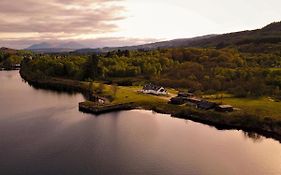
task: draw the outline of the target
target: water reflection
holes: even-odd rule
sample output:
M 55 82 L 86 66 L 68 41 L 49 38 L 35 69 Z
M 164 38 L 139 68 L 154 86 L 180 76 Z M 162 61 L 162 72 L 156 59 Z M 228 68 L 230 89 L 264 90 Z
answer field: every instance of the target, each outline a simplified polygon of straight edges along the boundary
M 242 131 L 244 135 L 244 136 L 246 139 L 250 138 L 251 139 L 255 142 L 257 143 L 262 141 L 262 140 L 266 138 L 256 133 L 252 132 L 250 132 Z
M 71 88 L 57 87 L 52 87 L 45 85 L 41 85 L 34 83 L 29 83 L 24 80 L 22 80 L 26 83 L 31 87 L 35 89 L 36 90 L 42 90 L 55 93 L 60 94 L 64 94 L 75 95 L 80 92 L 78 92 L 75 90 Z
M 68 94 L 34 89 L 22 82 L 16 72 L 0 72 L 0 93 L 0 174 L 6 175 L 74 175 L 81 174 L 85 175 L 100 174 L 106 175 L 149 174 L 161 175 L 182 174 L 209 175 L 226 174 L 230 175 L 243 174 L 253 174 L 257 175 L 272 174 L 281 174 L 281 144 L 272 139 L 267 139 L 253 133 L 245 133 L 235 130 L 217 130 L 216 128 L 186 120 L 173 118 L 168 115 L 153 113 L 149 111 L 136 110 L 119 112 L 101 115 L 97 117 L 79 112 L 77 105 L 84 98 L 79 94 Z

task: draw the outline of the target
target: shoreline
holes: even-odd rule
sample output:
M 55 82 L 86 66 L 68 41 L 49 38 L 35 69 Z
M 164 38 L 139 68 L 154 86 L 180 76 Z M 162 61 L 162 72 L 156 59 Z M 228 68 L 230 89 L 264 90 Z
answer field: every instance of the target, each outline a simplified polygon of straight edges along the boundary
M 263 136 L 277 140 L 281 143 L 281 121 L 268 120 L 260 119 L 259 117 L 248 114 L 245 114 L 234 115 L 226 113 L 220 113 L 212 111 L 205 111 L 194 109 L 189 107 L 173 106 L 166 103 L 159 103 L 153 104 L 149 102 L 136 102 L 127 106 L 123 104 L 124 110 L 129 109 L 138 109 L 151 110 L 158 113 L 167 114 L 171 115 L 173 117 L 190 120 L 196 122 L 202 123 L 211 126 L 215 127 L 220 130 L 228 130 L 232 129 L 241 130 L 248 132 L 254 132 Z M 29 77 L 20 69 L 20 74 L 22 78 L 30 84 L 35 86 L 39 88 L 70 92 L 78 92 L 86 95 L 88 91 L 88 87 L 81 82 L 75 80 L 63 79 L 52 78 L 42 79 L 41 80 Z M 95 113 L 90 111 L 85 111 L 89 113 Z M 113 112 L 111 110 L 107 112 Z M 91 107 L 90 105 L 87 107 Z

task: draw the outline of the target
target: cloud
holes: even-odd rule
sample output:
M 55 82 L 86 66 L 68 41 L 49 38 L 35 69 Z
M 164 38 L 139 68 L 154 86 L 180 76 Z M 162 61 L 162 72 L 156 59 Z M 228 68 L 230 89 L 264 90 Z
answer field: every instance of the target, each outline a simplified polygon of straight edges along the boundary
M 119 29 L 118 22 L 125 19 L 127 10 L 124 6 L 124 0 L 50 0 L 46 1 L 32 0 L 1 0 L 0 5 L 1 9 L 0 14 L 0 46 L 21 49 L 26 48 L 33 44 L 44 42 L 57 43 L 75 41 L 92 48 L 111 46 L 119 46 L 141 44 L 153 41 L 153 39 L 142 39 L 119 37 L 113 37 L 111 33 L 118 32 Z
M 1 9 L 0 14 L 0 35 L 4 33 L 14 33 L 18 34 L 35 33 L 40 36 L 45 35 L 53 35 L 57 38 L 76 35 L 87 34 L 95 34 L 112 32 L 118 30 L 116 22 L 125 18 L 122 14 L 126 10 L 121 4 L 122 0 L 50 0 L 46 1 L 30 0 L 1 0 L 0 5 Z

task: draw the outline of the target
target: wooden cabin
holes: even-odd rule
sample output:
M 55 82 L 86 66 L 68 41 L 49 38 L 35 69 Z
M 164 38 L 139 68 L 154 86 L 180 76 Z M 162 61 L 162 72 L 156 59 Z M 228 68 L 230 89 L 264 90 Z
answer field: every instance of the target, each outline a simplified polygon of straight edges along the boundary
M 205 110 L 215 109 L 217 105 L 216 103 L 207 101 L 203 100 L 205 101 L 201 101 L 201 102 L 197 104 L 197 108 Z
M 199 104 L 202 100 L 200 98 L 194 97 L 190 97 L 186 98 L 187 102 L 195 104 Z
M 185 98 L 192 97 L 196 96 L 192 93 L 186 92 L 179 92 L 178 95 L 178 97 L 184 97 Z
M 180 97 L 175 97 L 171 98 L 169 102 L 170 104 L 181 105 L 185 103 L 186 102 L 185 99 L 184 99 Z

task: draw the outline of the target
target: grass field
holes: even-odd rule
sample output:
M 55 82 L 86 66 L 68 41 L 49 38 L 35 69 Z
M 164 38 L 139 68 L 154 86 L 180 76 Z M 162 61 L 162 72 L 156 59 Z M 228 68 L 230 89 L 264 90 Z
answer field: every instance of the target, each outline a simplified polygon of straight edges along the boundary
M 222 99 L 218 98 L 218 95 L 209 95 L 204 97 L 211 101 L 226 104 L 232 105 L 233 107 L 238 109 L 249 114 L 253 114 L 262 117 L 268 117 L 277 119 L 281 121 L 281 102 L 276 102 L 268 97 L 254 98 L 236 98 L 229 94 L 224 94 Z M 177 93 L 177 91 L 173 89 L 167 89 L 170 95 L 169 97 L 157 96 L 146 94 L 139 93 L 138 90 L 140 90 L 143 88 L 140 86 L 129 86 L 131 87 L 118 86 L 116 95 L 112 103 L 116 104 L 121 103 L 133 102 L 141 104 L 166 104 L 173 95 L 174 97 Z M 103 95 L 113 95 L 112 85 L 103 85 Z M 94 89 L 100 85 L 98 83 L 94 83 Z
M 129 86 L 131 87 L 125 86 L 118 86 L 117 89 L 115 97 L 113 93 L 113 86 L 104 84 L 102 85 L 103 89 L 102 95 L 109 95 L 114 97 L 114 101 L 113 99 L 112 103 L 121 103 L 134 102 L 141 103 L 154 102 L 163 103 L 163 102 L 167 103 L 169 100 L 171 96 L 175 96 L 177 93 L 177 91 L 173 89 L 168 89 L 169 95 L 170 96 L 158 96 L 146 94 L 139 93 L 138 91 L 142 89 L 142 87 L 140 86 Z M 93 89 L 97 89 L 96 88 L 101 85 L 98 83 L 94 83 Z
M 227 98 L 218 99 L 214 99 L 211 101 L 221 102 L 224 104 L 228 104 L 240 109 L 241 110 L 245 111 L 245 112 L 250 114 L 254 114 L 261 117 L 269 117 L 281 120 L 281 102 L 276 102 L 270 98 L 266 97 L 256 98 L 243 98 L 225 97 Z

